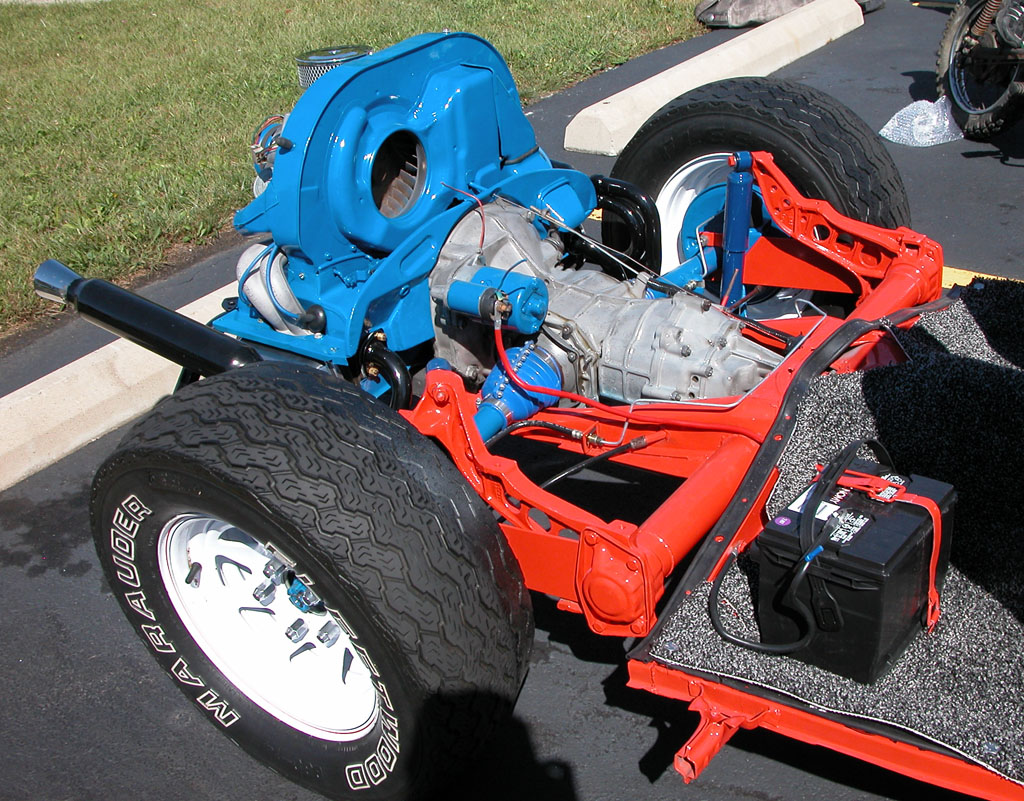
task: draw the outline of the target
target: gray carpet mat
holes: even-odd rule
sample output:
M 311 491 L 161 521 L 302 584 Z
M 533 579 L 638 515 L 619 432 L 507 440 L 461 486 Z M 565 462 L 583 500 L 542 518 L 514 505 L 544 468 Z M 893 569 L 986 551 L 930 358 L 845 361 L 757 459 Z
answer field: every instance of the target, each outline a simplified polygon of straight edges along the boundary
M 1024 305 L 1024 285 L 1007 282 L 977 283 L 947 310 L 928 314 L 900 339 L 911 360 L 904 364 L 850 375 L 825 375 L 815 380 L 800 405 L 796 430 L 779 463 L 781 474 L 767 511 L 773 517 L 801 492 L 814 475 L 816 463 L 824 463 L 851 440 L 875 436 L 889 449 L 899 473 L 924 475 L 954 484 L 958 493 L 949 570 L 942 595 L 942 618 L 932 634 L 920 633 L 889 673 L 868 686 L 782 656 L 767 656 L 724 642 L 712 629 L 707 615 L 708 585 L 667 613 L 661 631 L 651 644 L 651 656 L 666 664 L 762 686 L 817 708 L 895 725 L 957 752 L 1013 780 L 1024 784 L 1024 517 L 1021 510 L 1021 482 L 1024 475 L 1024 335 L 1019 314 Z M 723 582 L 720 604 L 726 628 L 756 640 L 756 563 L 741 557 Z

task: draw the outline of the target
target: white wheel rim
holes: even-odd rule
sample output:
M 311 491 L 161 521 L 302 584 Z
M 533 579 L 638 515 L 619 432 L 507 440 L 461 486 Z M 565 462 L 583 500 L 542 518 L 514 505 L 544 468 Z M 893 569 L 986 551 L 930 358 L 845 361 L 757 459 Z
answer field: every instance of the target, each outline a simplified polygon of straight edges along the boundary
M 289 599 L 286 582 L 277 586 L 268 603 L 261 604 L 253 594 L 267 580 L 263 570 L 269 561 L 284 565 L 258 541 L 236 527 L 213 517 L 183 514 L 170 521 L 161 532 L 158 543 L 158 561 L 163 582 L 175 610 L 194 640 L 225 677 L 256 704 L 284 723 L 311 736 L 330 741 L 353 741 L 363 736 L 377 723 L 379 702 L 370 670 L 347 634 L 350 629 L 335 613 L 324 610 L 320 604 L 305 613 Z M 309 631 L 296 642 L 288 637 L 287 628 L 300 620 Z M 328 645 L 316 636 L 325 628 L 338 638 Z
M 690 205 L 699 194 L 711 186 L 726 183 L 732 168 L 729 163 L 730 153 L 723 152 L 704 155 L 681 166 L 663 185 L 655 200 L 661 221 L 662 239 L 662 274 L 681 265 L 680 234 L 684 218 Z
M 662 256 L 661 275 L 682 264 L 681 231 L 686 214 L 692 203 L 702 192 L 715 185 L 727 183 L 729 175 L 734 169 L 729 162 L 732 152 L 707 154 L 687 162 L 674 172 L 661 188 L 655 200 L 661 221 L 662 239 Z M 800 316 L 800 309 L 795 300 L 811 298 L 812 292 L 782 288 L 769 299 L 747 306 L 747 314 L 754 319 L 763 319 Z M 697 238 L 699 234 L 696 230 L 685 232 Z M 696 225 L 701 226 L 708 221 L 699 220 Z

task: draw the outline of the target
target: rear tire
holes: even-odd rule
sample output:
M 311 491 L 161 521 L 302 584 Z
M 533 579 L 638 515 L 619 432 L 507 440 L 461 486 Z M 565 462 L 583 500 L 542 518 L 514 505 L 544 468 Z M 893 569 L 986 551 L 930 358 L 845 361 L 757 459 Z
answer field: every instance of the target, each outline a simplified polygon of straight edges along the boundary
M 212 721 L 253 756 L 300 784 L 333 798 L 403 799 L 425 797 L 443 776 L 473 753 L 511 709 L 526 673 L 533 617 L 518 565 L 489 511 L 439 449 L 398 416 L 351 387 L 311 368 L 264 363 L 205 379 L 165 399 L 129 432 L 95 478 L 91 513 L 100 561 L 124 611 L 163 668 Z
M 1024 102 L 1020 96 L 1011 93 L 1009 87 L 1014 81 L 1024 79 L 1024 66 L 995 66 L 983 69 L 972 63 L 968 55 L 960 51 L 971 26 L 984 7 L 986 0 L 960 0 L 951 12 L 938 49 L 936 67 L 936 81 L 938 94 L 949 96 L 952 115 L 966 138 L 977 141 L 987 141 L 1018 120 L 1024 112 Z
M 661 215 L 663 272 L 678 264 L 678 234 L 692 197 L 708 187 L 725 181 L 731 169 L 727 156 L 736 151 L 764 150 L 772 153 L 776 163 L 804 196 L 826 200 L 845 216 L 889 228 L 910 225 L 909 202 L 899 172 L 878 136 L 852 111 L 827 94 L 797 83 L 763 78 L 741 78 L 707 84 L 672 101 L 645 123 L 624 148 L 612 170 L 612 176 L 634 184 L 654 197 Z M 604 240 L 614 247 L 621 228 L 611 221 L 603 227 Z

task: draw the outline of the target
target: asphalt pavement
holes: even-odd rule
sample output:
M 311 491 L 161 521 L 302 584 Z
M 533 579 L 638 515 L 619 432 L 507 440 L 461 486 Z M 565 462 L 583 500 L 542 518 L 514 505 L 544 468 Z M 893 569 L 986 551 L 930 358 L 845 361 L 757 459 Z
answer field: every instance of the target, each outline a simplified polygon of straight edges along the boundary
M 115 432 L 0 494 L 0 681 L 5 690 L 0 713 L 0 799 L 298 799 L 317 798 L 262 768 L 202 719 L 165 677 L 129 628 L 104 581 L 92 547 L 87 514 L 88 487 L 93 471 L 118 438 Z M 588 634 L 577 617 L 556 612 L 538 598 L 538 635 L 531 669 L 512 723 L 445 798 L 538 799 L 596 801 L 607 799 L 786 799 L 952 799 L 959 798 L 834 753 L 760 732 L 740 732 L 693 785 L 684 785 L 671 767 L 671 757 L 692 731 L 695 719 L 680 705 L 625 688 L 621 644 Z M 889 146 L 908 188 L 916 228 L 945 244 L 948 265 L 1011 277 L 1024 277 L 1020 167 L 1024 165 L 1023 124 L 989 145 L 961 141 L 925 149 Z M 934 99 L 934 54 L 947 12 L 889 0 L 887 7 L 866 17 L 865 26 L 779 72 L 834 94 L 876 129 L 912 99 Z M 528 112 L 547 153 L 589 172 L 608 172 L 613 159 L 563 152 L 560 141 L 566 122 L 583 107 L 737 34 L 717 30 L 704 37 L 645 56 L 532 105 Z M 0 396 L 92 350 L 110 338 L 82 321 L 71 321 L 49 334 L 23 341 L 0 360 Z M 144 294 L 177 307 L 229 281 L 238 247 L 149 287 Z

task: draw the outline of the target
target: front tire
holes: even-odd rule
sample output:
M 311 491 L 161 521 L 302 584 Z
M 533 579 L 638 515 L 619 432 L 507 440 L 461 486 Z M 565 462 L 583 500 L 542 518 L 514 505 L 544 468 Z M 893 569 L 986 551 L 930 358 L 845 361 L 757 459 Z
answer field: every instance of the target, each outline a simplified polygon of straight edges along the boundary
M 198 382 L 165 399 L 129 433 L 95 478 L 91 511 L 99 558 L 123 610 L 164 669 L 212 721 L 252 755 L 297 782 L 332 798 L 400 799 L 424 797 L 510 711 L 525 675 L 532 632 L 531 610 L 518 565 L 487 508 L 437 448 L 398 416 L 349 386 L 311 368 L 263 363 Z
M 972 60 L 969 48 L 964 50 L 964 43 L 974 22 L 985 6 L 985 0 L 960 0 L 951 12 L 937 52 L 936 79 L 938 94 L 949 96 L 952 115 L 967 138 L 977 141 L 987 141 L 1012 124 L 1024 113 L 1024 104 L 1020 96 L 1011 92 L 1010 85 L 1024 78 L 1024 65 L 992 65 L 987 67 Z
M 680 264 L 679 233 L 693 198 L 708 188 L 725 182 L 731 169 L 727 158 L 736 151 L 766 150 L 772 153 L 776 163 L 804 196 L 826 200 L 845 216 L 889 228 L 910 225 L 909 200 L 895 164 L 877 136 L 851 110 L 828 95 L 797 83 L 763 78 L 741 78 L 710 83 L 671 101 L 642 126 L 623 150 L 612 169 L 612 176 L 633 183 L 654 197 L 661 217 L 662 241 L 662 274 Z M 613 221 L 602 230 L 606 242 L 619 236 Z

